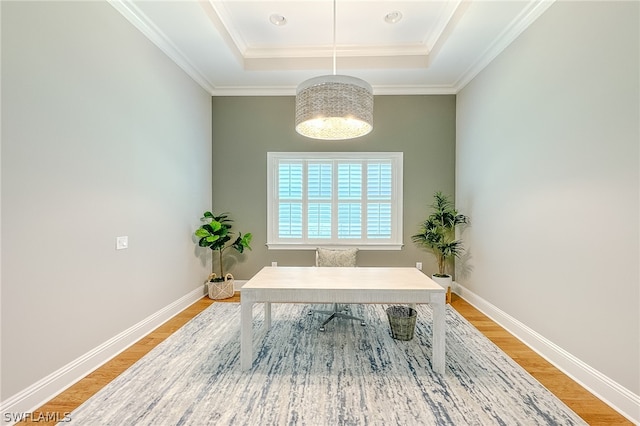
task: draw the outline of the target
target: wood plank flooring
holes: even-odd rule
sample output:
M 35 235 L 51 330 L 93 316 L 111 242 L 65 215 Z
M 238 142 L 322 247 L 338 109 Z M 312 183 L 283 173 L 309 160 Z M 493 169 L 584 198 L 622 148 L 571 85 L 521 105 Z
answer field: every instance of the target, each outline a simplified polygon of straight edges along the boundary
M 451 305 L 470 322 L 580 416 L 590 425 L 632 425 L 634 424 L 580 386 L 468 303 L 454 294 Z M 18 425 L 55 425 L 55 421 L 46 421 L 47 418 L 63 419 L 66 413 L 70 412 L 97 392 L 188 321 L 213 303 L 211 299 L 205 297 L 189 307 L 125 351 L 96 370 L 57 396 L 34 412 L 32 418 L 40 421 L 22 422 Z M 233 297 L 220 302 L 239 302 L 241 296 L 237 292 Z
M 488 338 L 560 399 L 590 425 L 634 425 L 628 420 L 567 376 L 527 346 L 461 298 L 454 294 L 451 305 L 464 317 Z

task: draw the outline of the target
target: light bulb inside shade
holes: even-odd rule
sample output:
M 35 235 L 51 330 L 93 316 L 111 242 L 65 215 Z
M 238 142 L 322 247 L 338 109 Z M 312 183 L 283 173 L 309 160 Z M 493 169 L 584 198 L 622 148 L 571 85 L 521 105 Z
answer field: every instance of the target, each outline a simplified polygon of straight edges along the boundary
M 301 123 L 296 127 L 296 131 L 301 134 L 310 138 L 328 140 L 341 140 L 350 139 L 366 135 L 372 130 L 372 126 L 368 123 L 357 119 L 338 117 L 322 117 L 305 121 Z
M 373 128 L 373 96 L 371 86 L 363 80 L 348 76 L 338 75 L 329 75 L 310 79 L 302 83 L 298 88 L 296 98 L 296 131 L 300 134 L 310 138 L 328 140 L 340 140 L 356 138 L 370 133 Z

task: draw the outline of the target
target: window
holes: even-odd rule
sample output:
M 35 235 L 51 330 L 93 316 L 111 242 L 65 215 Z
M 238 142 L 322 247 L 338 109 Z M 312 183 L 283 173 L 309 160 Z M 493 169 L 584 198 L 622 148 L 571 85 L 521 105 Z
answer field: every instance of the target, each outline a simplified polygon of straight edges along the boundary
M 334 153 L 291 153 L 269 152 L 267 156 L 268 164 L 267 190 L 268 202 L 268 227 L 267 244 L 270 249 L 297 249 L 338 246 L 353 246 L 366 250 L 399 250 L 402 246 L 402 178 L 403 154 L 382 152 Z

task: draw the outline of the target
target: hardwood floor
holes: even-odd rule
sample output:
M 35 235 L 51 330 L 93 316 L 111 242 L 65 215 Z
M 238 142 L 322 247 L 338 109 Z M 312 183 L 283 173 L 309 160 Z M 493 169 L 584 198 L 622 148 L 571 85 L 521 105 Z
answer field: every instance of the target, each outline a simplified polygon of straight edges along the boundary
M 474 326 L 560 399 L 590 425 L 634 425 L 628 420 L 567 376 L 528 347 L 464 300 L 453 294 L 451 305 Z
M 465 301 L 454 294 L 451 305 L 463 316 L 581 417 L 590 425 L 634 425 L 607 405 L 580 386 Z M 37 422 L 38 425 L 55 425 L 56 421 L 47 422 L 46 418 L 62 420 L 70 412 L 101 389 L 166 338 L 215 301 L 204 297 L 122 353 L 81 380 L 57 396 L 34 412 L 31 421 L 18 423 L 20 425 L 31 425 Z M 233 297 L 216 303 L 239 302 L 240 296 L 237 292 Z

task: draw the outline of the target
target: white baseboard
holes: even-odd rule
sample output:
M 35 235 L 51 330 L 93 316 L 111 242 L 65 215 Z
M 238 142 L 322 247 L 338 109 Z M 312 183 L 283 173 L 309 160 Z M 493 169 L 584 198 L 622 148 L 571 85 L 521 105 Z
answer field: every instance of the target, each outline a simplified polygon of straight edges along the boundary
M 525 325 L 459 284 L 454 282 L 452 290 L 468 302 L 516 337 L 529 347 L 590 392 L 602 400 L 628 419 L 636 424 L 640 424 L 640 397 L 582 361 L 537 333 Z
M 234 280 L 234 291 L 241 291 L 241 287 L 249 280 Z
M 205 288 L 199 287 L 138 323 L 51 374 L 4 401 L 0 403 L 1 420 L 3 425 L 16 423 L 14 419 L 38 408 L 123 351 L 180 312 L 203 297 Z

